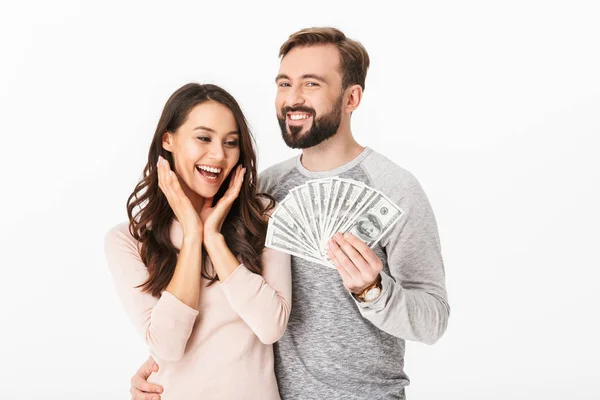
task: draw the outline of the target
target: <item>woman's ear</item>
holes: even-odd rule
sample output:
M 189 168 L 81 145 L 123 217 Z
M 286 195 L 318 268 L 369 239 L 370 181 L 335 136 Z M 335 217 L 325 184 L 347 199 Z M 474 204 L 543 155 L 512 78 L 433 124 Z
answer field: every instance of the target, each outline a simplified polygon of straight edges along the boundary
M 173 141 L 173 133 L 169 132 L 165 132 L 162 137 L 162 145 L 163 149 L 168 150 L 166 151 L 172 152 L 173 146 L 174 146 Z

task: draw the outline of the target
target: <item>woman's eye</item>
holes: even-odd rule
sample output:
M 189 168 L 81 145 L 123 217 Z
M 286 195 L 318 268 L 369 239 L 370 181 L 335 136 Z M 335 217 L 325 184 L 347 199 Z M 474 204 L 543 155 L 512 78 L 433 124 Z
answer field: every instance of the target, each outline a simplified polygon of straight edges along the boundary
M 206 142 L 210 142 L 210 138 L 208 137 L 204 137 L 200 136 L 202 137 L 197 137 L 197 139 L 199 139 L 201 141 Z
M 237 147 L 239 143 L 236 139 L 235 141 L 229 141 L 225 142 L 226 145 L 230 147 Z

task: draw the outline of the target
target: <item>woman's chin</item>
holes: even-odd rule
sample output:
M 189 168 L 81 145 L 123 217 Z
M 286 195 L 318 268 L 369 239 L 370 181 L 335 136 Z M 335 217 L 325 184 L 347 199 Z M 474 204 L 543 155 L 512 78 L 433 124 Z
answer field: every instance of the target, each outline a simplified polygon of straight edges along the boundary
M 197 183 L 194 187 L 194 192 L 201 197 L 206 198 L 214 197 L 218 191 L 219 187 L 220 186 L 216 186 L 208 187 L 208 185 L 198 184 Z

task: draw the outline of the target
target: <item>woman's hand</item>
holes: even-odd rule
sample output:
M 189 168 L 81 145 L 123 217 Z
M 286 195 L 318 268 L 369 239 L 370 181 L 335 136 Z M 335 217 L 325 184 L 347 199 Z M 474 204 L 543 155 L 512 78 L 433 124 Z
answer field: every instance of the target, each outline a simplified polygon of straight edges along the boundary
M 211 207 L 213 199 L 205 199 L 205 205 L 202 210 L 200 215 L 204 228 L 204 237 L 209 238 L 216 235 L 220 235 L 220 231 L 225 218 L 230 210 L 233 203 L 238 196 L 241 189 L 246 169 L 239 165 L 235 170 L 234 174 L 230 180 L 228 189 L 223 196 L 214 207 Z
M 176 173 L 171 170 L 167 160 L 160 156 L 157 165 L 158 182 L 161 190 L 165 195 L 169 204 L 173 210 L 176 217 L 182 227 L 184 235 L 189 237 L 193 236 L 202 239 L 203 231 L 203 225 L 202 220 L 193 206 L 190 200 L 183 191 Z

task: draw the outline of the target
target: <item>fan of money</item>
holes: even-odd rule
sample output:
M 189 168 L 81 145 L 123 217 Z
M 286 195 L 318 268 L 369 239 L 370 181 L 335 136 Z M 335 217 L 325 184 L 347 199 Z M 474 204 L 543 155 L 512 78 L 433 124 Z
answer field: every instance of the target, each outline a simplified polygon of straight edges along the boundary
M 312 180 L 290 190 L 287 196 L 277 206 L 273 212 L 269 221 L 265 245 L 318 264 L 334 268 L 327 254 L 327 244 L 336 232 L 344 233 L 349 232 L 371 247 L 375 246 L 379 241 L 403 215 L 403 211 L 384 194 L 358 181 L 335 177 L 323 179 Z

